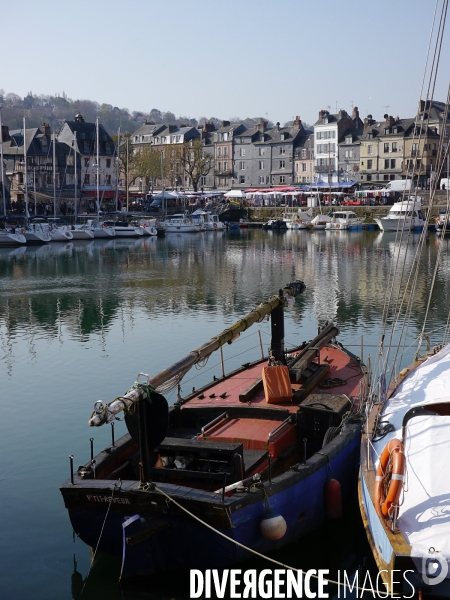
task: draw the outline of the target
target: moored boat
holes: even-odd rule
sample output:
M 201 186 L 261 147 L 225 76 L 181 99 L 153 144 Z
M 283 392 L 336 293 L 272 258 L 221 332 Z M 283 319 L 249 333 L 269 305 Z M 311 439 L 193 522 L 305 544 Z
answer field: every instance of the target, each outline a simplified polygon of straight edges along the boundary
M 353 230 L 362 228 L 362 225 L 364 221 L 364 217 L 359 217 L 352 211 L 340 210 L 333 213 L 331 220 L 326 225 L 326 230 Z
M 166 233 L 193 233 L 203 231 L 205 231 L 205 226 L 203 222 L 195 222 L 188 216 L 184 214 L 175 214 L 160 223 Z
M 0 231 L 0 246 L 18 246 L 26 244 L 26 240 L 24 234 L 20 232 L 25 230 L 19 230 L 19 232 L 14 231 L 14 232 L 8 229 L 4 229 Z
M 226 227 L 225 227 L 224 223 L 220 221 L 218 215 L 209 212 L 201 209 L 198 209 L 191 214 L 191 218 L 193 222 L 198 224 L 203 225 L 206 231 L 224 231 Z
M 398 202 L 394 203 L 386 216 L 379 218 L 374 218 L 381 231 L 391 232 L 404 231 L 402 230 L 422 231 L 426 224 L 426 221 L 421 209 L 421 199 L 410 197 Z
M 313 230 L 325 230 L 327 223 L 331 222 L 331 218 L 328 214 L 324 214 L 320 213 L 314 217 L 307 225 L 308 229 Z
M 311 209 L 305 212 L 299 209 L 295 212 L 287 212 L 283 213 L 282 217 L 285 222 L 288 229 L 307 229 L 309 224 L 312 220 L 312 213 Z
M 115 237 L 125 237 L 136 238 L 142 236 L 144 233 L 142 227 L 132 225 L 126 221 L 104 221 L 103 224 L 107 227 L 111 227 L 115 233 Z
M 355 487 L 361 424 L 358 413 L 365 386 L 365 369 L 360 360 L 334 341 L 339 329 L 328 322 L 313 340 L 287 352 L 284 347 L 283 308 L 306 289 L 302 282 L 294 282 L 207 343 L 152 378 L 141 373 L 131 390 L 111 403 L 97 402 L 90 421 L 91 427 L 111 422 L 123 408 L 129 433 L 79 468 L 60 489 L 76 534 L 88 545 L 122 558 L 122 576 L 127 577 L 183 568 L 222 568 L 249 557 L 248 548 L 264 553 L 280 547 L 313 530 L 325 521 L 327 513 L 339 513 L 339 487 L 345 502 Z M 268 315 L 272 318 L 271 356 L 250 362 L 181 398 L 170 409 L 160 392 L 178 384 L 193 365 L 201 366 L 213 352 Z M 324 495 L 332 489 L 336 492 L 326 504 Z

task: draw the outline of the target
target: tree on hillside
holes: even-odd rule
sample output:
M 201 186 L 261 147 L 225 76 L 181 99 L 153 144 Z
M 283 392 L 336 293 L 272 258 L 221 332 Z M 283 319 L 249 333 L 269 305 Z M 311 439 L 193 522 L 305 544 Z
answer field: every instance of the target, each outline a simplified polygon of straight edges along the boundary
M 198 191 L 198 185 L 201 177 L 206 176 L 214 166 L 214 155 L 205 151 L 201 140 L 197 139 L 183 144 L 178 149 L 177 147 L 178 158 L 184 172 L 191 180 L 194 191 Z

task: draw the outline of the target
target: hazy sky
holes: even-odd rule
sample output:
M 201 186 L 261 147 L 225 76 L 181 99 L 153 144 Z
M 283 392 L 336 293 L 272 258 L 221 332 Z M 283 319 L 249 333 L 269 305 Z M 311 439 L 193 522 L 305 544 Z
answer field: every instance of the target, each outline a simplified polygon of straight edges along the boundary
M 436 0 L 157 0 L 79 0 L 75 3 L 52 0 L 9 2 L 3 0 L 1 10 L 3 55 L 0 77 L 0 88 L 24 96 L 31 90 L 35 94 L 66 93 L 70 99 L 88 99 L 132 110 L 149 111 L 153 108 L 195 118 L 213 116 L 217 118 L 267 116 L 270 120 L 284 122 L 298 115 L 307 123 L 315 123 L 319 109 L 359 107 L 361 118 L 370 113 L 378 119 L 386 112 L 394 116 L 411 117 L 415 114 L 420 90 Z M 450 73 L 450 48 L 448 30 L 441 60 L 441 73 Z M 447 90 L 444 83 L 436 87 L 435 98 L 445 101 Z

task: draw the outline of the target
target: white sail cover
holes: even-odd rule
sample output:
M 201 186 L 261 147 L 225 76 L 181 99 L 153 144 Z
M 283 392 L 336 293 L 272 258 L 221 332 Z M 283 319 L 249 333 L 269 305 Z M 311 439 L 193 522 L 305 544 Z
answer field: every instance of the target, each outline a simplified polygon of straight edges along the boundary
M 447 578 L 450 574 L 450 417 L 436 416 L 415 417 L 408 422 L 405 447 L 406 470 L 405 490 L 400 500 L 401 504 L 397 525 L 412 548 L 411 552 L 419 572 L 423 572 L 424 560 L 434 555 L 439 561 L 444 575 L 447 561 Z M 395 432 L 390 433 L 380 441 L 373 443 L 376 453 L 379 457 L 385 445 L 393 438 L 402 439 L 402 419 L 407 410 L 414 407 L 434 403 L 450 402 L 450 344 L 406 377 L 395 394 L 384 406 L 382 420 L 390 422 L 395 428 Z M 434 574 L 428 565 L 428 574 Z M 374 462 L 378 463 L 377 457 L 373 456 Z

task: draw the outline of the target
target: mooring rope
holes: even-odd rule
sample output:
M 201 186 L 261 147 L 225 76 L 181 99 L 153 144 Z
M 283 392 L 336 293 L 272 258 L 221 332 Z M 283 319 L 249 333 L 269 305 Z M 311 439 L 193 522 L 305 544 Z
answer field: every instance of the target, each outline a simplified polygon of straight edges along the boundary
M 170 501 L 187 514 L 194 519 L 215 533 L 242 548 L 259 557 L 282 567 L 299 573 L 303 573 L 303 569 L 299 569 L 288 565 L 265 555 L 237 541 L 218 530 L 201 519 L 187 509 L 175 500 L 168 494 L 154 484 L 151 485 L 153 489 L 164 496 Z M 338 586 L 349 587 L 346 583 L 339 582 L 331 579 L 327 579 L 327 583 L 334 584 Z M 352 586 L 351 590 L 355 589 L 361 592 L 373 592 L 372 588 L 361 588 L 356 586 Z M 318 580 L 320 578 L 316 575 L 312 573 L 312 577 Z

